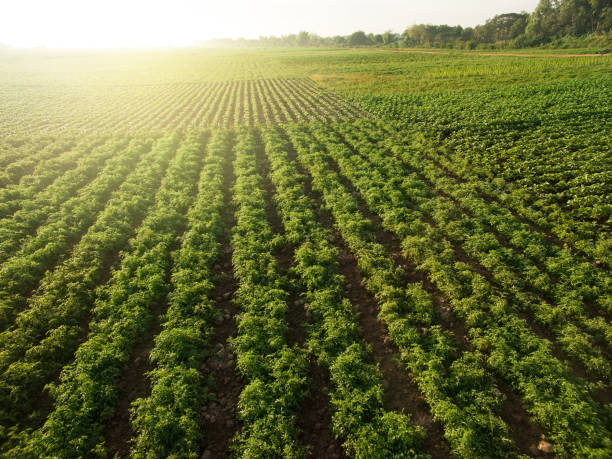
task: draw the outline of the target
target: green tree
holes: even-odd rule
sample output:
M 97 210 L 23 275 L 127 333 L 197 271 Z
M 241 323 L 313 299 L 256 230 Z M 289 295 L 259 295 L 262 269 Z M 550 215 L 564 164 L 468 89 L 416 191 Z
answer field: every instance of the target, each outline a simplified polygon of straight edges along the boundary
M 397 34 L 394 33 L 390 30 L 386 30 L 382 35 L 382 40 L 383 44 L 387 45 L 397 40 Z
M 296 42 L 298 46 L 303 47 L 307 47 L 310 43 L 310 35 L 308 32 L 304 31 L 300 31 L 297 36 Z
M 367 36 L 364 31 L 356 31 L 349 36 L 348 42 L 350 46 L 366 46 L 370 43 Z

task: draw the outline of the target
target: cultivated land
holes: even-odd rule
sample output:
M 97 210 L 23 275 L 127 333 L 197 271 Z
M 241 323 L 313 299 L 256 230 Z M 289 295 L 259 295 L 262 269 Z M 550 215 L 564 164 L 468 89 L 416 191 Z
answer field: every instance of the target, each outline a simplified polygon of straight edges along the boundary
M 402 52 L 371 50 L 45 52 L 3 51 L 0 55 L 0 446 L 2 457 L 430 457 L 612 457 L 612 240 L 612 61 L 606 56 L 571 57 Z

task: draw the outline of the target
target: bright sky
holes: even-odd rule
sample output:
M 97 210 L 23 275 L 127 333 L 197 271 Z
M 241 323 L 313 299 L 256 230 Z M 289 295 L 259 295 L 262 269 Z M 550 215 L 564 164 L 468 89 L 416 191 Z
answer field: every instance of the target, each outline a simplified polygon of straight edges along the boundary
M 76 0 L 1 0 L 0 5 L 0 43 L 23 47 L 41 46 L 67 48 L 95 48 L 185 46 L 199 40 L 230 37 L 256 38 L 261 35 L 283 35 L 305 30 L 324 36 L 347 35 L 359 29 L 379 34 L 388 29 L 398 32 L 415 23 L 425 23 L 474 26 L 497 14 L 509 12 L 533 11 L 539 0 L 345 0 Z

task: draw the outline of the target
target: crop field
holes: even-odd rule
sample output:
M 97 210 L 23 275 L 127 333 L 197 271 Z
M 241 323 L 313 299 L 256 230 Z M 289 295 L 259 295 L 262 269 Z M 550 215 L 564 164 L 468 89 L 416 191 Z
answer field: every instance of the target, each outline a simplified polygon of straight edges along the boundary
M 203 126 L 216 127 L 230 127 L 236 125 L 278 123 L 312 120 L 327 122 L 340 119 L 351 119 L 361 115 L 359 111 L 333 93 L 324 90 L 309 79 L 269 79 L 213 82 L 209 83 L 173 83 L 160 85 L 133 86 L 104 88 L 94 95 L 86 89 L 79 95 L 72 93 L 61 106 L 53 97 L 45 104 L 35 100 L 32 107 L 22 107 L 17 111 L 22 94 L 16 92 L 14 105 L 3 113 L 3 124 L 8 132 L 18 132 L 24 126 L 29 126 L 41 133 L 68 132 L 93 132 L 101 130 L 118 131 L 138 131 L 172 129 L 197 129 Z M 88 102 L 79 104 L 75 110 L 74 99 L 75 95 Z M 38 88 L 38 97 L 43 89 Z
M 0 456 L 9 458 L 70 457 L 426 458 L 612 457 L 612 65 L 609 57 L 582 57 L 427 54 L 345 49 L 333 50 L 100 52 L 0 51 L 0 397 Z

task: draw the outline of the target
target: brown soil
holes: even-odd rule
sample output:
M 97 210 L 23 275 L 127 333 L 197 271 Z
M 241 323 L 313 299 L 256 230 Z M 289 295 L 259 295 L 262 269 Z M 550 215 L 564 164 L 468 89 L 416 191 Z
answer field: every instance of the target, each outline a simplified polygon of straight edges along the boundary
M 215 268 L 219 272 L 214 293 L 217 309 L 220 313 L 211 341 L 212 354 L 202 365 L 201 370 L 205 377 L 212 376 L 214 398 L 202 408 L 204 439 L 201 448 L 203 458 L 222 458 L 229 457 L 229 446 L 238 426 L 236 415 L 238 399 L 244 385 L 236 369 L 235 356 L 228 340 L 237 335 L 237 326 L 235 318 L 239 310 L 233 299 L 238 285 L 233 273 L 232 261 L 231 230 L 235 223 L 233 207 L 231 201 L 231 189 L 234 182 L 232 166 L 232 158 L 227 158 L 224 176 L 224 192 L 225 212 L 224 217 L 225 231 L 222 241 L 222 252 Z
M 236 412 L 238 399 L 243 387 L 243 383 L 236 369 L 235 356 L 232 348 L 228 341 L 231 337 L 235 337 L 237 332 L 235 317 L 239 311 L 237 306 L 232 302 L 237 286 L 237 282 L 233 275 L 231 260 L 232 252 L 228 241 L 224 243 L 225 249 L 217 266 L 222 270 L 217 281 L 214 296 L 217 308 L 221 312 L 211 342 L 212 354 L 200 368 L 205 376 L 212 376 L 214 381 L 213 386 L 214 399 L 205 405 L 202 410 L 202 416 L 204 439 L 201 449 L 203 458 L 222 458 L 229 457 L 229 449 L 230 442 L 237 430 Z
M 329 377 L 316 363 L 311 362 L 310 368 L 311 392 L 302 402 L 302 407 L 298 415 L 298 426 L 301 430 L 300 441 L 309 451 L 308 457 L 315 458 L 346 458 L 339 440 L 335 439 L 331 427 L 331 415 L 330 404 L 328 395 Z
M 387 330 L 377 317 L 378 306 L 373 296 L 362 286 L 364 282 L 355 259 L 341 239 L 337 238 L 334 242 L 340 249 L 340 257 L 341 271 L 345 278 L 346 295 L 359 312 L 359 319 L 364 338 L 371 347 L 376 362 L 379 366 L 383 375 L 383 382 L 386 398 L 386 409 L 393 411 L 409 414 L 414 423 L 425 428 L 426 434 L 426 450 L 434 458 L 444 458 L 449 457 L 450 451 L 443 437 L 443 429 L 439 424 L 433 421 L 429 408 L 418 388 L 408 373 L 398 361 L 399 357 L 399 352 L 389 339 Z
M 419 50 L 399 49 L 390 49 L 390 51 L 395 52 L 407 53 L 412 54 L 412 53 L 417 54 L 450 54 L 449 52 L 439 51 L 431 51 Z
M 540 439 L 544 438 L 544 431 L 540 426 L 532 422 L 529 414 L 526 410 L 528 407 L 512 389 L 503 381 L 497 378 L 496 385 L 505 397 L 505 399 L 502 410 L 499 414 L 503 421 L 507 424 L 510 436 L 516 445 L 520 453 L 528 456 L 537 457 L 545 457 L 547 455 L 538 450 L 537 446 Z
M 150 392 L 150 384 L 145 374 L 153 368 L 149 356 L 154 346 L 154 338 L 161 330 L 160 316 L 167 308 L 167 300 L 152 306 L 151 312 L 154 318 L 155 322 L 132 352 L 132 357 L 129 363 L 122 368 L 120 377 L 116 386 L 118 390 L 118 401 L 114 416 L 105 424 L 104 434 L 108 457 L 128 457 L 130 448 L 130 440 L 133 436 L 130 420 L 130 411 L 131 403 L 138 398 L 147 396 Z

